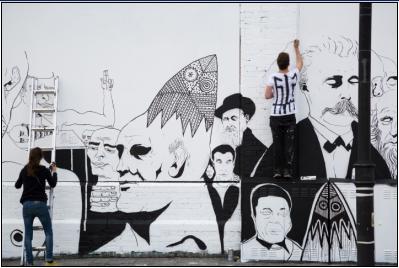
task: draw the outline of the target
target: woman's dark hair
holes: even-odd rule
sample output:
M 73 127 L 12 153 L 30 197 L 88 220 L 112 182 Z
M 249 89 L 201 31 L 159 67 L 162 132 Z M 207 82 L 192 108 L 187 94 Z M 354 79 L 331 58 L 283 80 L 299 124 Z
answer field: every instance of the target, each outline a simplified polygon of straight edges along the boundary
M 281 52 L 278 56 L 277 60 L 277 64 L 280 70 L 285 70 L 289 65 L 289 54 L 284 52 Z
M 41 148 L 37 147 L 31 149 L 29 155 L 29 161 L 27 165 L 27 175 L 30 176 L 35 176 L 35 172 L 39 166 L 40 164 L 41 159 L 43 158 L 43 154 Z

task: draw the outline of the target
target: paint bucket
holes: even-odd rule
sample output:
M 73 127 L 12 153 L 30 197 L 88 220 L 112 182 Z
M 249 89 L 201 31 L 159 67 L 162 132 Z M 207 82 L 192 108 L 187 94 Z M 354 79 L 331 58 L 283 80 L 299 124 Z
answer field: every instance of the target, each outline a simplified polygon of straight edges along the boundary
M 227 257 L 228 261 L 234 261 L 234 254 L 233 249 L 228 249 L 228 259 Z

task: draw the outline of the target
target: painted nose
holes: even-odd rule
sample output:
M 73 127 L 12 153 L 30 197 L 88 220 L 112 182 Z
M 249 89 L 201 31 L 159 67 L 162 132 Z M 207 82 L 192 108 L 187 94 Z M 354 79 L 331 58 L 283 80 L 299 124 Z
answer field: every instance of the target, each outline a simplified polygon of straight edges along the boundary
M 397 121 L 394 119 L 391 126 L 390 134 L 395 138 L 397 138 Z
M 100 148 L 99 148 L 96 155 L 97 158 L 103 158 L 104 156 L 104 151 Z
M 118 171 L 120 177 L 122 177 L 129 172 L 127 171 L 129 170 L 125 170 L 123 171 Z
M 125 160 L 124 153 L 121 157 L 119 162 L 117 166 L 117 171 L 120 175 L 121 176 L 125 175 L 128 171 L 128 167 L 125 163 Z

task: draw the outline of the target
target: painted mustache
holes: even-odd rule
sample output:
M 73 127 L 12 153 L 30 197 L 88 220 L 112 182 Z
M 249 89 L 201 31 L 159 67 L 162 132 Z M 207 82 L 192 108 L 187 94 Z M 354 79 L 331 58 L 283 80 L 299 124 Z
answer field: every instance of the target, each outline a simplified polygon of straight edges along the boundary
M 326 107 L 328 108 L 323 109 L 322 114 L 323 115 L 328 112 L 336 115 L 339 114 L 343 114 L 341 113 L 347 112 L 353 117 L 358 117 L 357 109 L 356 108 L 352 102 L 350 100 L 344 99 L 339 102 L 332 108 Z
M 226 128 L 225 126 L 225 131 L 228 132 L 235 132 L 237 130 L 235 126 L 227 126 Z

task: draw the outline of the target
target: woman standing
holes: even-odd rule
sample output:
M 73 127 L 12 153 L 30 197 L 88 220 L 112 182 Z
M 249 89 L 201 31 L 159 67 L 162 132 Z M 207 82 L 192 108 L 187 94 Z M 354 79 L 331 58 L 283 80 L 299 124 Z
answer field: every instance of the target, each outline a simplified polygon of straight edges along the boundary
M 47 196 L 45 192 L 45 188 L 46 180 L 51 187 L 55 187 L 57 182 L 56 164 L 52 163 L 49 169 L 39 163 L 43 157 L 42 150 L 37 147 L 30 150 L 28 163 L 21 171 L 19 177 L 14 186 L 18 189 L 23 185 L 23 192 L 20 201 L 23 206 L 23 217 L 25 228 L 25 237 L 26 263 L 29 266 L 33 265 L 32 243 L 33 229 L 33 222 L 35 217 L 38 217 L 43 227 L 45 234 L 46 254 L 45 259 L 47 263 L 51 265 L 53 262 L 53 236 L 51 219 L 47 205 Z

